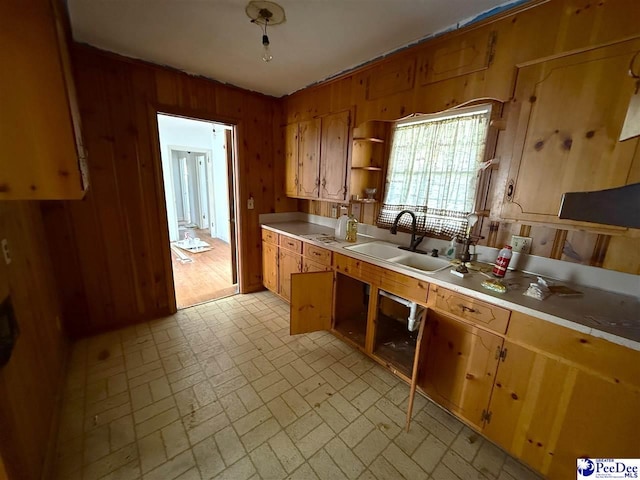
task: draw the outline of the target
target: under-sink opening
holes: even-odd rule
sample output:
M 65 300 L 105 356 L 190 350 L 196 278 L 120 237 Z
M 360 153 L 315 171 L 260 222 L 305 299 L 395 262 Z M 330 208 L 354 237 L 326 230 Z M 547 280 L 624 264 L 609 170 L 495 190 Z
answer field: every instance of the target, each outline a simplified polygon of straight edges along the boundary
M 393 295 L 388 295 L 380 289 L 378 297 L 378 306 L 376 314 L 376 328 L 373 353 L 379 358 L 394 367 L 408 378 L 412 376 L 413 367 L 420 322 L 424 320 L 425 308 L 412 302 L 400 298 Z M 414 305 L 416 320 L 413 331 L 409 330 L 409 320 L 411 316 L 411 303 Z
M 371 289 L 370 285 L 366 283 L 339 273 L 336 273 L 336 286 L 334 324 L 334 330 L 364 349 L 365 344 L 370 293 Z

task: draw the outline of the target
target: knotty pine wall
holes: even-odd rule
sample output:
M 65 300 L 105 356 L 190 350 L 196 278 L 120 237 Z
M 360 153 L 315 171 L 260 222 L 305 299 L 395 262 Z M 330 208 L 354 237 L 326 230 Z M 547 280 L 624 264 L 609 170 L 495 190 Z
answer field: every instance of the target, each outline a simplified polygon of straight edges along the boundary
M 54 453 L 47 448 L 55 438 L 53 434 L 58 407 L 58 396 L 64 370 L 67 347 L 66 341 L 61 329 L 61 311 L 55 281 L 47 247 L 47 233 L 44 227 L 38 202 L 6 202 L 0 202 L 0 238 L 7 238 L 12 262 L 6 266 L 4 259 L 0 260 L 0 300 L 10 294 L 20 332 L 10 360 L 0 371 L 0 458 L 0 478 L 5 467 L 10 478 L 36 480 L 42 477 L 48 454 Z
M 281 151 L 279 126 L 272 121 L 275 115 L 281 115 L 276 99 L 138 61 L 132 60 L 76 44 L 71 51 L 90 175 L 90 188 L 83 201 L 46 204 L 43 209 L 53 260 L 60 286 L 61 298 L 69 332 L 76 337 L 166 315 L 175 310 L 166 215 L 158 141 L 156 111 L 236 124 L 238 168 L 236 182 L 238 202 L 239 278 L 242 293 L 262 289 L 259 213 L 295 210 L 295 203 L 277 192 L 285 176 L 275 178 L 274 155 Z M 248 196 L 255 198 L 255 210 L 246 209 Z
M 509 12 L 390 55 L 330 81 L 302 90 L 284 99 L 283 125 L 354 107 L 355 111 L 355 126 L 374 120 L 391 121 L 415 112 L 426 113 L 437 112 L 476 98 L 491 97 L 505 102 L 510 99 L 515 84 L 516 64 L 639 35 L 640 4 L 635 0 L 550 0 L 533 2 Z M 561 228 L 494 221 L 496 216 L 486 210 L 482 226 L 483 244 L 497 247 L 509 242 L 512 234 L 533 236 L 533 254 L 640 275 L 640 251 L 637 237 L 604 235 Z M 504 193 L 508 163 L 512 153 L 505 135 L 499 135 L 496 153 L 502 165 L 493 171 L 487 207 L 498 212 Z M 486 69 L 470 67 L 466 72 L 452 70 L 438 75 L 429 66 L 438 61 L 443 52 L 458 52 L 462 58 L 465 50 L 474 49 L 481 63 L 487 54 L 491 64 Z M 300 200 L 298 206 L 299 211 L 329 216 L 332 204 L 318 201 Z M 374 223 L 371 206 L 362 209 L 365 223 Z M 482 53 L 492 35 L 494 40 L 493 47 Z M 506 102 L 503 120 L 507 118 L 509 108 Z

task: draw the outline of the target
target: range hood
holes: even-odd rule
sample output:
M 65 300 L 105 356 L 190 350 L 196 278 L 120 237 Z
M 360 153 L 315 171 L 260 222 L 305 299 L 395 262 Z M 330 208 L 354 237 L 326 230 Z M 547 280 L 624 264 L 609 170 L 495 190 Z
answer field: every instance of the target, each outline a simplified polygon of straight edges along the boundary
M 640 228 L 640 183 L 637 183 L 617 188 L 590 192 L 572 192 L 563 194 L 562 201 L 558 218 L 565 219 L 634 228 Z

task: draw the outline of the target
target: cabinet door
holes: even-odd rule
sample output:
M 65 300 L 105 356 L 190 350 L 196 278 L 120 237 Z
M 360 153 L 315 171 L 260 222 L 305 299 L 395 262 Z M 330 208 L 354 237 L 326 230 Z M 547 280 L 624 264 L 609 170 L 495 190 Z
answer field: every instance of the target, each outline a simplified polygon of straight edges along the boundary
M 278 292 L 278 246 L 269 243 L 263 242 L 262 247 L 263 284 L 267 289 L 273 292 Z
M 430 309 L 427 315 L 428 339 L 422 348 L 418 379 L 418 386 L 424 390 L 427 395 L 442 406 L 474 425 L 481 426 L 483 422 L 483 413 L 488 407 L 501 348 L 503 342 L 502 338 L 474 327 L 455 320 Z
M 503 218 L 559 223 L 572 223 L 557 218 L 564 192 L 601 190 L 626 184 L 638 142 L 637 138 L 622 142 L 618 141 L 630 99 L 635 90 L 635 82 L 627 74 L 631 58 L 640 48 L 640 40 L 633 40 L 524 67 L 519 69 L 515 93 L 514 106 L 521 109 L 518 117 L 515 112 L 509 128 L 515 129 L 514 151 L 502 214 Z
M 290 327 L 290 335 L 331 329 L 333 288 L 333 272 L 318 272 L 314 273 L 292 274 L 291 279 Z
M 286 301 L 290 301 L 291 287 L 291 274 L 301 272 L 301 255 L 289 250 L 282 248 L 279 249 L 278 272 L 279 283 L 278 292 Z
M 504 347 L 506 353 L 504 361 L 499 364 L 489 409 L 490 419 L 483 428 L 483 432 L 487 437 L 501 446 L 536 470 L 545 473 L 554 455 L 556 439 L 571 392 L 571 387 L 577 371 L 559 361 L 505 340 Z M 575 457 L 571 466 L 575 471 Z
M 349 143 L 350 111 L 345 111 L 330 115 L 322 118 L 322 128 L 320 174 L 320 198 L 324 199 L 341 201 L 345 200 L 347 191 L 347 169 L 349 149 Z
M 300 197 L 313 198 L 318 198 L 319 194 L 320 176 L 320 145 L 321 123 L 319 118 L 299 123 L 299 145 L 298 143 L 299 181 L 298 189 Z
M 298 146 L 299 130 L 297 122 L 296 124 L 291 124 L 284 127 L 285 143 L 285 195 L 294 197 L 298 195 L 299 174 L 298 169 Z
M 58 13 L 49 0 L 38 0 L 24 4 L 20 2 L 1 2 L 0 7 L 2 26 L 0 33 L 0 44 L 4 45 L 0 58 L 2 65 L 0 81 L 0 140 L 3 150 L 0 160 L 0 200 L 17 199 L 81 199 L 87 186 L 86 168 L 79 127 L 79 117 L 64 32 Z
M 578 371 L 572 386 L 572 393 L 568 402 L 561 429 L 558 436 L 549 468 L 542 471 L 551 479 L 574 478 L 577 458 L 583 457 L 594 458 L 640 458 L 640 442 L 638 438 L 640 427 L 640 384 L 632 385 L 588 373 L 583 371 Z

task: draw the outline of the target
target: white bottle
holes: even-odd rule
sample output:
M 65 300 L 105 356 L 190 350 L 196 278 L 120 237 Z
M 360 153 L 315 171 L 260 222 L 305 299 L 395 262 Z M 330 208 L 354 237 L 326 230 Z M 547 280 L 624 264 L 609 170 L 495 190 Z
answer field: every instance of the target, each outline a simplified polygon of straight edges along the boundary
M 347 223 L 349 219 L 347 212 L 347 208 L 341 205 L 340 210 L 341 216 L 337 219 L 336 223 L 335 232 L 335 236 L 336 240 L 344 241 L 346 239 L 347 229 Z

